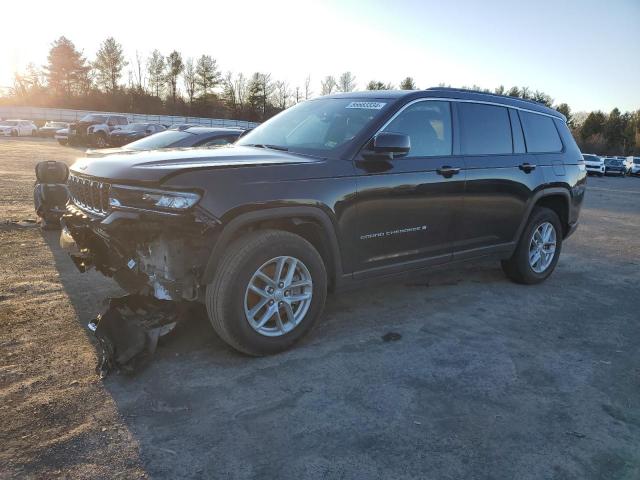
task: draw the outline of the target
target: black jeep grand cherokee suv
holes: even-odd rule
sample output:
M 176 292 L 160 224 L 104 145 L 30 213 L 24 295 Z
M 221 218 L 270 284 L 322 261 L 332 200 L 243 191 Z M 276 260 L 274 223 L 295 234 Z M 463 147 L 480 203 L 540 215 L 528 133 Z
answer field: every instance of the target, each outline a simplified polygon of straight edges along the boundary
M 233 347 L 253 355 L 273 354 L 290 346 L 310 330 L 322 311 L 327 291 L 374 278 L 392 276 L 452 262 L 490 256 L 500 260 L 507 277 L 527 285 L 544 281 L 556 267 L 563 240 L 575 230 L 585 190 L 586 173 L 582 157 L 560 113 L 536 103 L 500 96 L 438 87 L 427 91 L 346 93 L 302 102 L 269 120 L 228 147 L 133 153 L 75 162 L 69 182 L 72 199 L 65 214 L 61 243 L 76 250 L 73 259 L 82 270 L 92 266 L 130 291 L 147 293 L 161 299 L 205 302 L 213 328 Z

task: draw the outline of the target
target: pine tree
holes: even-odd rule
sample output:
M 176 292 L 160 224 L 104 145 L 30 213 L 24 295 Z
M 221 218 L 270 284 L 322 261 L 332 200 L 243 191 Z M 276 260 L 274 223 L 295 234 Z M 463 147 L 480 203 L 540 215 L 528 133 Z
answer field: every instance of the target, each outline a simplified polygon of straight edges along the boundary
M 157 97 L 161 96 L 164 90 L 165 76 L 164 78 L 166 65 L 165 58 L 160 51 L 156 49 L 152 53 L 147 62 L 147 69 L 149 77 L 149 84 L 151 91 L 151 93 Z
M 167 85 L 169 86 L 170 94 L 175 105 L 177 96 L 177 84 L 178 78 L 184 69 L 184 65 L 181 54 L 174 49 L 167 58 L 166 77 Z
M 418 88 L 415 83 L 412 77 L 408 76 L 400 82 L 400 89 L 405 90 L 417 90 Z
M 86 60 L 71 41 L 62 35 L 60 38 L 53 42 L 48 57 L 48 63 L 45 67 L 48 84 L 51 89 L 58 95 L 63 95 L 70 96 L 74 94 L 81 93 L 83 89 L 83 82 L 88 75 L 89 67 L 86 63 Z
M 118 83 L 121 77 L 123 68 L 128 64 L 124 57 L 122 46 L 112 37 L 108 37 L 101 45 L 96 55 L 96 59 L 93 63 L 96 73 L 96 79 L 98 86 L 103 88 L 106 92 L 114 93 L 118 88 Z
M 202 55 L 198 60 L 196 66 L 196 83 L 201 96 L 207 96 L 215 86 L 221 83 L 222 78 L 215 59 L 208 55 Z

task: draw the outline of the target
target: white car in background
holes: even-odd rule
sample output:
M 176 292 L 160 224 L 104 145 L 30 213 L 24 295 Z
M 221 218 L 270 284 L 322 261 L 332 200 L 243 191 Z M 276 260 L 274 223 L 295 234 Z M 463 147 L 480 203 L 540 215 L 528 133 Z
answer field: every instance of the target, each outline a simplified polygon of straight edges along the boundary
M 630 170 L 631 175 L 640 175 L 640 157 L 633 157 L 631 156 L 627 158 L 632 162 L 631 167 L 631 172 Z
M 599 176 L 604 176 L 605 172 L 605 163 L 603 158 L 593 154 L 583 154 L 583 159 L 585 163 L 586 169 L 588 174 L 595 174 Z
M 69 128 L 63 128 L 58 130 L 57 130 L 54 135 L 55 140 L 57 140 L 60 145 L 68 145 Z
M 15 120 L 9 119 L 0 121 L 0 136 L 35 136 L 38 130 L 37 126 L 33 122 L 26 120 Z

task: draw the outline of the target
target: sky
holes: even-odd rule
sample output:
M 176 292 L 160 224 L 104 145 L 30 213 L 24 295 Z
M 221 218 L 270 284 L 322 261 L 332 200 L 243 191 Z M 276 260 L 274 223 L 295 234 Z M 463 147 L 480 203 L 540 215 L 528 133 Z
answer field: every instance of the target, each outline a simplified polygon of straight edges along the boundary
M 23 69 L 30 62 L 44 66 L 51 42 L 64 34 L 91 60 L 103 39 L 112 36 L 122 44 L 131 65 L 137 51 L 145 57 L 156 47 L 166 55 L 176 48 L 185 58 L 208 54 L 214 57 L 222 70 L 250 74 L 255 71 L 271 73 L 274 80 L 286 80 L 291 87 L 302 86 L 307 75 L 311 75 L 313 92 L 319 94 L 321 77 L 352 71 L 361 90 L 372 78 L 397 85 L 405 76 L 412 76 L 421 89 L 439 85 L 495 87 L 526 86 L 546 92 L 558 103 L 567 102 L 573 111 L 610 110 L 617 107 L 624 111 L 640 109 L 640 0 L 543 0 L 519 2 L 513 0 L 457 1 L 406 0 L 366 1 L 332 0 L 309 2 L 303 0 L 161 1 L 106 2 L 31 0 L 4 3 L 0 23 L 3 39 L 0 51 L 0 87 L 11 86 L 14 72 Z

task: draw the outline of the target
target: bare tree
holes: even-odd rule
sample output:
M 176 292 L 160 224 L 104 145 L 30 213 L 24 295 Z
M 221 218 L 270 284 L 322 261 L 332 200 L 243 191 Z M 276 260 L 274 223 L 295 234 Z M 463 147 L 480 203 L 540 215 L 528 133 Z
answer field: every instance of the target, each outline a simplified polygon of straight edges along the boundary
M 349 71 L 348 71 L 341 74 L 338 80 L 337 85 L 338 90 L 342 92 L 349 92 L 354 91 L 356 87 L 355 76 Z
M 185 89 L 189 102 L 190 107 L 192 106 L 196 91 L 197 87 L 197 79 L 195 66 L 192 58 L 188 58 L 185 63 L 183 75 L 183 81 Z
M 321 95 L 328 95 L 332 93 L 336 88 L 337 87 L 337 83 L 335 79 L 332 75 L 328 75 L 322 80 L 321 81 Z
M 164 91 L 165 76 L 164 78 L 166 64 L 165 59 L 161 52 L 156 49 L 152 53 L 147 62 L 147 70 L 149 77 L 149 84 L 151 89 L 151 93 L 158 97 L 160 97 Z
M 274 105 L 278 108 L 282 110 L 287 108 L 288 101 L 291 94 L 288 83 L 283 81 L 277 81 L 274 85 Z
M 307 100 L 313 95 L 313 93 L 310 86 L 311 86 L 311 78 L 309 74 L 305 79 L 304 88 L 304 99 Z
M 228 71 L 225 75 L 222 81 L 224 89 L 223 90 L 223 94 L 225 101 L 229 107 L 237 113 L 241 113 L 244 109 L 245 103 L 246 101 L 247 87 L 246 79 L 242 73 L 238 73 L 235 77 L 232 72 Z
M 144 91 L 145 85 L 145 78 L 143 72 L 143 61 L 142 57 L 136 49 L 135 60 L 135 72 L 134 72 L 136 88 L 141 92 Z

